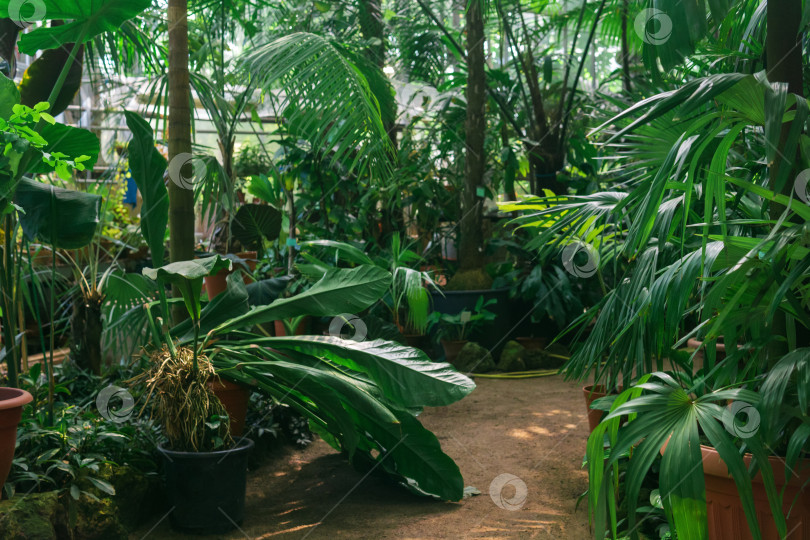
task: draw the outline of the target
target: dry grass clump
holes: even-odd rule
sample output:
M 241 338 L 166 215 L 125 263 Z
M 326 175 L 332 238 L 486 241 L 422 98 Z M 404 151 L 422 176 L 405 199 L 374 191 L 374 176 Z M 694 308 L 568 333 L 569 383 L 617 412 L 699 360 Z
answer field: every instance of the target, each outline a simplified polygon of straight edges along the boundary
M 211 451 L 230 447 L 234 443 L 229 433 L 229 417 L 224 407 L 208 385 L 210 379 L 216 376 L 214 368 L 205 356 L 197 356 L 198 369 L 194 369 L 193 350 L 182 347 L 177 349 L 176 355 L 173 359 L 168 349 L 164 348 L 151 353 L 152 368 L 130 382 L 146 384 L 146 401 L 152 400 L 152 416 L 161 424 L 169 442 L 168 448 L 177 451 Z

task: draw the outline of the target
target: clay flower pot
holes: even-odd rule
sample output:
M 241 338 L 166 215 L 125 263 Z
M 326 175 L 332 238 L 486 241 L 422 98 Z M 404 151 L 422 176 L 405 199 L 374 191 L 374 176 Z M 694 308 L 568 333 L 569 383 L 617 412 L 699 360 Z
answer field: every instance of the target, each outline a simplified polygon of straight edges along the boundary
M 701 451 L 706 491 L 708 530 L 710 540 L 752 540 L 752 536 L 735 482 L 730 476 L 727 467 L 716 450 L 710 446 L 701 445 Z M 788 473 L 789 480 L 785 482 L 785 459 L 773 456 L 768 459 L 774 475 L 777 492 L 783 492 L 783 515 L 789 516 L 786 520 L 788 538 L 798 540 L 810 540 L 810 459 L 800 459 L 794 471 Z M 759 473 L 752 480 L 753 496 L 758 522 L 763 540 L 778 540 L 779 536 L 768 500 L 761 474 Z M 750 467 L 752 455 L 747 453 L 743 457 L 746 467 Z M 669 439 L 660 450 L 663 456 Z
M 591 409 L 591 405 L 595 400 L 607 395 L 605 387 L 602 385 L 589 385 L 582 388 L 585 399 L 589 426 L 589 431 L 593 432 L 600 422 L 606 412 L 598 409 Z M 619 387 L 619 391 L 622 392 L 622 387 Z
M 22 416 L 22 407 L 33 400 L 32 395 L 26 391 L 14 388 L 0 387 L 0 488 L 5 483 L 11 467 L 16 441 L 17 428 Z
M 235 262 L 231 271 L 224 269 L 213 275 L 205 276 L 204 282 L 209 301 L 226 290 L 227 286 L 227 276 L 238 270 L 237 265 Z M 257 252 L 254 251 L 236 253 L 236 256 L 244 260 L 251 272 L 255 270 L 257 266 Z M 243 279 L 246 285 L 254 281 L 248 276 L 243 274 Z
M 295 330 L 295 335 L 307 335 L 307 332 L 310 320 L 309 316 L 302 318 Z M 276 337 L 284 337 L 288 336 L 284 322 L 280 320 L 276 320 L 274 323 L 274 333 Z
M 441 342 L 445 355 L 447 362 L 453 364 L 462 348 L 469 342 L 466 340 L 446 340 L 442 339 Z
M 230 433 L 232 437 L 238 437 L 243 434 L 248 406 L 248 402 L 250 394 L 249 388 L 237 383 L 224 379 L 215 379 L 208 382 L 209 386 L 225 408 L 230 418 Z

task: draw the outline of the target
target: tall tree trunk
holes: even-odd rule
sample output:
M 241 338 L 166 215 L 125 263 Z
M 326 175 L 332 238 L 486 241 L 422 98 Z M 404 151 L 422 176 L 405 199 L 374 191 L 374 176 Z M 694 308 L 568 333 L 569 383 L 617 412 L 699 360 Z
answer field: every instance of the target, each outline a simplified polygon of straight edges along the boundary
M 766 41 L 767 77 L 770 82 L 787 83 L 789 92 L 803 95 L 802 52 L 799 30 L 802 6 L 801 0 L 769 0 L 767 8 L 767 34 Z M 775 162 L 771 164 L 769 171 L 770 185 L 772 189 L 779 189 L 776 184 L 779 173 L 785 166 L 795 170 L 798 156 L 798 148 L 792 153 L 784 148 L 792 122 L 787 122 L 782 125 L 779 146 L 780 150 L 776 152 Z M 777 311 L 772 324 L 772 335 L 787 336 L 787 322 L 784 314 Z M 769 349 L 770 361 L 772 365 L 789 350 L 784 342 L 774 342 Z M 798 327 L 797 338 L 799 346 L 807 346 L 810 342 L 810 337 L 800 324 Z M 785 195 L 790 196 L 794 187 L 793 174 L 789 174 L 789 179 L 779 190 Z M 785 210 L 782 205 L 773 205 L 770 212 L 774 220 Z M 791 157 L 784 156 L 786 150 Z
M 168 0 L 169 49 L 169 161 L 181 154 L 191 154 L 191 124 L 188 39 L 187 0 Z M 182 187 L 180 182 L 170 181 L 168 185 L 169 197 L 170 256 L 170 262 L 192 259 L 194 254 L 194 190 Z M 176 324 L 189 316 L 182 302 L 173 306 L 172 317 Z M 194 175 L 190 170 L 193 164 L 187 163 L 184 167 L 184 176 L 190 178 Z M 175 287 L 172 296 L 179 297 L 181 292 Z
M 86 295 L 82 293 L 74 297 L 71 321 L 71 331 L 72 339 L 71 348 L 72 358 L 77 365 L 83 369 L 88 370 L 97 375 L 102 375 L 102 355 L 101 338 L 103 329 L 102 316 L 102 306 L 104 298 L 96 289 Z
M 629 53 L 627 27 L 628 19 L 628 0 L 622 0 L 621 15 L 621 60 L 623 83 L 623 89 L 625 93 L 630 93 L 632 90 L 630 75 Z
M 485 34 L 481 0 L 470 0 L 466 12 L 466 41 L 468 74 L 466 92 L 466 106 L 465 141 L 466 148 L 465 163 L 465 180 L 462 201 L 462 214 L 460 226 L 460 243 L 459 256 L 461 269 L 474 269 L 482 266 L 482 256 L 480 250 L 483 245 L 481 200 L 478 195 L 478 189 L 483 187 L 485 160 L 484 149 L 486 124 L 485 113 L 487 91 L 486 84 L 484 47 Z
M 385 79 L 384 71 L 386 55 L 386 44 L 385 25 L 383 19 L 381 0 L 363 0 L 360 4 L 360 13 L 359 20 L 361 32 L 364 38 L 372 42 L 365 52 L 370 61 L 379 69 L 381 76 Z M 405 221 L 399 198 L 394 195 L 395 201 L 382 200 L 382 207 L 380 215 L 382 233 L 382 237 L 388 237 L 395 232 L 405 232 Z M 387 110 L 381 110 L 383 126 L 392 144 L 393 148 L 397 148 L 396 111 L 395 105 Z M 388 96 L 378 96 L 379 104 L 390 103 Z M 388 92 L 393 90 L 387 85 L 382 91 Z

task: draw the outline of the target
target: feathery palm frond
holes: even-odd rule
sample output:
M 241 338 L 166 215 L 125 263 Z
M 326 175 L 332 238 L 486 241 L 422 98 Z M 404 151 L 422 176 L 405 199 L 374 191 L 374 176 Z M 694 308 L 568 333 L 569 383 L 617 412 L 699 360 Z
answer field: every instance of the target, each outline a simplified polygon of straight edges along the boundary
M 393 148 L 382 123 L 379 106 L 358 68 L 338 52 L 336 48 L 322 37 L 307 33 L 296 33 L 272 41 L 246 54 L 242 60 L 243 66 L 267 90 L 280 87 L 283 91 L 277 109 L 283 119 L 285 127 L 289 132 L 307 141 L 315 151 L 328 155 L 329 164 L 340 162 L 350 163 L 349 168 L 368 172 L 376 179 L 388 178 L 392 169 Z

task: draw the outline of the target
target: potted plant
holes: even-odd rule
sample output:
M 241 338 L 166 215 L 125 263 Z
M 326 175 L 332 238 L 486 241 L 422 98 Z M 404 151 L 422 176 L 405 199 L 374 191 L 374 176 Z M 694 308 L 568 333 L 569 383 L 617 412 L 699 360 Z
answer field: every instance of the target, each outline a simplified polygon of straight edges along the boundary
M 179 530 L 210 533 L 227 532 L 243 521 L 247 459 L 254 442 L 246 438 L 235 441 L 231 436 L 228 412 L 208 384 L 217 377 L 215 369 L 205 354 L 200 354 L 198 347 L 201 315 L 200 296 L 204 277 L 232 265 L 228 259 L 216 255 L 207 258 L 172 263 L 156 269 L 145 268 L 142 273 L 159 284 L 161 317 L 148 316 L 155 342 L 150 356 L 151 366 L 148 371 L 132 380 L 133 384 L 145 383 L 146 387 L 146 400 L 153 416 L 162 427 L 168 441 L 158 447 L 164 458 L 165 482 L 169 502 L 173 509 L 170 518 L 173 526 Z M 167 284 L 178 286 L 191 319 L 193 338 L 189 345 L 175 346 L 174 339 L 163 321 L 167 321 L 169 313 L 165 290 Z
M 612 524 L 609 509 L 617 502 L 613 487 L 617 460 L 631 450 L 626 499 L 634 506 L 638 496 L 638 484 L 666 443 L 658 479 L 664 507 L 679 538 L 774 538 L 810 528 L 808 497 L 810 433 L 810 386 L 804 374 L 810 365 L 810 330 L 806 225 L 810 218 L 810 207 L 793 196 L 806 197 L 806 184 L 791 180 L 792 163 L 781 158 L 795 154 L 809 106 L 803 96 L 788 93 L 786 85 L 771 85 L 763 73 L 748 75 L 734 73 L 693 80 L 677 90 L 653 96 L 611 119 L 611 141 L 621 136 L 628 140 L 622 166 L 636 177 L 628 192 L 608 191 L 577 197 L 556 197 L 532 201 L 533 220 L 548 225 L 537 239 L 551 250 L 594 239 L 602 262 L 619 256 L 628 266 L 600 303 L 579 321 L 581 326 L 595 317 L 593 328 L 566 366 L 570 376 L 594 375 L 594 380 L 610 389 L 625 386 L 588 440 L 589 500 L 599 539 Z M 672 350 L 699 333 L 704 341 L 705 365 L 693 375 L 691 363 L 675 359 L 672 367 L 665 366 Z M 655 132 L 671 138 L 657 160 L 635 160 Z M 720 355 L 712 343 L 721 338 L 737 346 Z M 633 531 L 637 517 L 631 512 L 626 525 Z M 770 168 L 753 167 L 757 161 L 769 161 Z M 780 142 L 780 132 L 794 134 Z M 679 117 L 676 129 L 671 129 L 674 115 Z M 607 433 L 610 449 L 606 454 L 604 440 Z M 724 142 L 712 144 L 719 133 Z M 623 415 L 629 420 L 620 428 Z
M 485 308 L 496 303 L 496 299 L 490 299 L 485 302 L 484 297 L 480 296 L 473 310 L 469 311 L 464 310 L 456 314 L 443 314 L 436 311 L 432 312 L 429 318 L 431 326 L 434 330 L 434 337 L 440 341 L 447 361 L 452 364 L 463 347 L 467 344 L 470 334 L 488 322 L 494 321 L 497 315 Z

